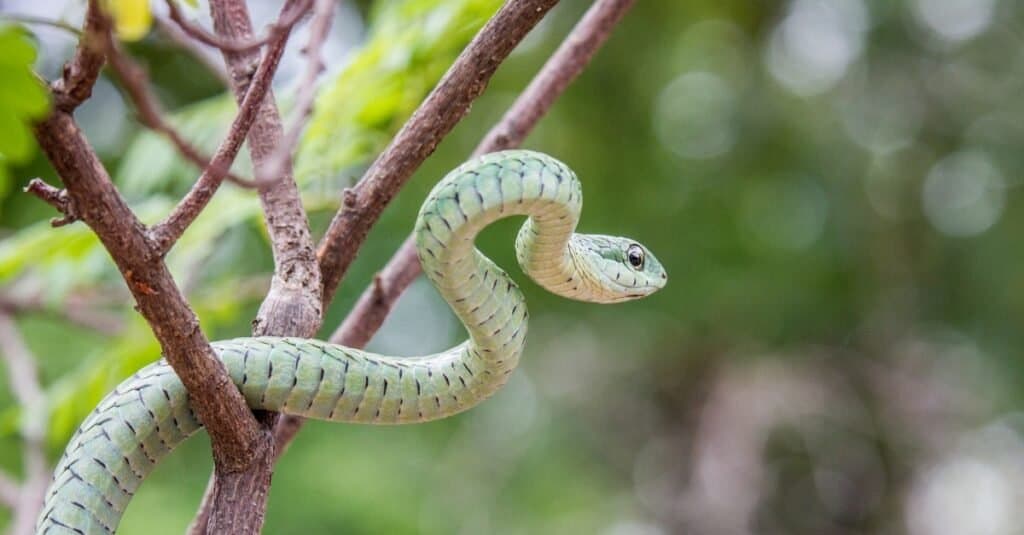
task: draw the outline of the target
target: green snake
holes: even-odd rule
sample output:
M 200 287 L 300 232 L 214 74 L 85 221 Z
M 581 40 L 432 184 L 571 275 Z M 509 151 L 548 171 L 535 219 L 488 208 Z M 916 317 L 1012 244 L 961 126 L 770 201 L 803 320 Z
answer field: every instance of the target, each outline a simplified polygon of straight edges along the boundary
M 501 389 L 520 359 L 526 338 L 527 310 L 522 293 L 508 275 L 474 247 L 474 238 L 489 223 L 508 216 L 529 215 L 516 238 L 516 257 L 526 274 L 547 290 L 572 299 L 602 303 L 621 302 L 649 295 L 666 285 L 667 276 L 659 261 L 643 246 L 628 238 L 573 233 L 582 207 L 581 184 L 569 168 L 551 156 L 529 151 L 505 151 L 478 157 L 452 171 L 436 185 L 420 210 L 414 229 L 422 269 L 465 326 L 469 340 L 443 352 L 419 357 L 384 356 L 310 339 L 260 337 L 214 342 L 212 347 L 251 408 L 339 422 L 382 424 L 419 423 L 443 418 L 471 408 Z M 163 359 L 140 370 L 107 395 L 76 432 L 57 467 L 37 525 L 37 533 L 97 534 L 114 532 L 131 497 L 159 460 L 202 426 L 189 406 L 188 393 L 171 367 Z

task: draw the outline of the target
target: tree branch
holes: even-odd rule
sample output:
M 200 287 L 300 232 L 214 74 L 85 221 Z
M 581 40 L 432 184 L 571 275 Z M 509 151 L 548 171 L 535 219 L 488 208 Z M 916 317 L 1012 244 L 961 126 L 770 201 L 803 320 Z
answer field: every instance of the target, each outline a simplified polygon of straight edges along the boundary
M 268 161 L 281 144 L 283 133 L 280 116 L 272 94 L 268 91 L 268 97 L 263 100 L 248 136 L 248 143 L 256 177 L 268 177 L 273 182 L 259 193 L 271 244 L 275 267 L 270 289 L 253 322 L 253 335 L 313 336 L 320 327 L 322 307 L 320 273 L 316 260 L 314 245 L 297 187 L 291 174 L 291 165 L 283 165 L 277 173 L 267 174 Z M 275 413 L 261 413 L 257 416 L 263 425 L 257 460 L 243 471 L 229 471 L 218 465 L 190 531 L 194 533 L 257 533 L 262 526 L 275 449 L 271 430 L 278 418 Z M 237 42 L 252 38 L 252 25 L 244 0 L 211 0 L 210 8 L 217 34 L 223 38 Z M 249 87 L 253 63 L 258 59 L 258 54 L 222 49 L 236 98 L 241 99 Z M 295 10 L 308 11 L 311 0 L 290 1 L 285 5 L 294 4 Z
M 0 313 L 7 313 L 13 315 L 24 312 L 32 312 L 55 315 L 68 322 L 109 335 L 114 335 L 120 332 L 123 327 L 121 320 L 115 316 L 89 306 L 79 300 L 63 303 L 62 310 L 54 310 L 46 306 L 40 295 L 17 297 L 4 293 L 0 293 Z
M 104 36 L 104 43 L 108 63 L 114 71 L 135 107 L 138 119 L 146 127 L 165 136 L 177 149 L 180 154 L 201 170 L 211 167 L 211 161 L 179 134 L 164 118 L 164 112 L 155 94 L 150 90 L 148 77 L 144 69 L 130 58 L 114 39 L 112 32 L 107 32 Z M 243 187 L 256 187 L 257 183 L 238 177 L 226 170 L 222 177 Z M 278 49 L 283 49 L 283 41 L 277 39 Z M 239 115 L 246 113 L 240 109 Z M 278 51 L 276 57 L 281 57 Z
M 280 17 L 266 29 L 265 35 L 259 38 L 253 38 L 251 29 L 246 37 L 240 37 L 236 39 L 227 38 L 210 32 L 186 18 L 177 5 L 176 0 L 166 0 L 169 17 L 187 34 L 198 41 L 226 52 L 240 53 L 253 51 L 274 39 L 280 33 L 289 31 L 292 26 L 308 11 L 309 3 L 305 3 L 305 8 L 299 10 L 291 11 L 285 16 Z
M 29 193 L 39 198 L 56 209 L 63 216 L 59 218 L 52 218 L 50 222 L 53 227 L 60 227 L 74 222 L 79 219 L 74 205 L 71 201 L 66 191 L 49 185 L 39 178 L 33 178 L 23 190 L 24 192 Z
M 70 113 L 91 96 L 92 89 L 98 77 L 104 61 L 102 42 L 102 35 L 111 30 L 111 22 L 102 12 L 96 0 L 89 0 L 81 36 L 73 58 L 64 65 L 62 77 L 51 84 L 51 92 L 54 98 L 54 109 L 64 112 Z
M 180 47 L 188 52 L 200 63 L 219 79 L 226 86 L 230 83 L 227 72 L 218 55 L 214 50 L 196 41 L 165 15 L 158 13 L 154 13 L 154 19 L 160 31 L 170 40 Z
M 227 171 L 259 116 L 261 108 L 265 105 L 267 95 L 272 94 L 270 88 L 275 73 L 290 33 L 284 32 L 276 36 L 271 42 L 262 61 L 260 61 L 239 105 L 239 109 L 226 136 L 209 164 L 205 168 L 195 184 L 164 221 L 154 226 L 150 234 L 160 251 L 166 253 L 205 207 L 221 184 Z M 281 17 L 287 12 L 295 9 L 295 2 L 289 2 L 282 8 Z M 258 183 L 262 188 L 271 186 L 270 182 Z
M 508 0 L 480 31 L 452 65 L 439 83 L 351 191 L 354 201 L 351 205 L 345 203 L 335 215 L 317 250 L 323 277 L 323 294 L 325 302 L 329 302 L 371 228 L 379 218 L 385 207 L 439 143 L 468 111 L 471 103 L 482 93 L 494 71 L 535 24 L 556 4 L 558 0 Z
M 306 70 L 298 85 L 299 91 L 293 113 L 294 118 L 291 126 L 272 155 L 268 157 L 263 172 L 257 179 L 266 180 L 282 174 L 286 165 L 291 166 L 290 159 L 304 127 L 310 116 L 318 89 L 317 78 L 325 69 L 321 53 L 330 28 L 334 12 L 334 0 L 315 0 L 313 18 L 310 24 L 310 37 L 305 49 L 308 60 Z
M 149 323 L 167 358 L 189 391 L 192 406 L 206 426 L 214 446 L 216 460 L 223 466 L 244 467 L 254 456 L 253 448 L 259 429 L 241 394 L 231 381 L 200 329 L 197 318 L 176 286 L 159 252 L 149 238 L 144 227 L 119 194 L 99 159 L 65 106 L 54 109 L 50 115 L 35 125 L 35 134 L 40 146 L 65 184 L 70 201 L 74 203 L 78 215 L 97 235 L 116 264 L 136 301 L 137 309 Z M 102 49 L 92 44 L 111 25 L 95 0 L 90 0 L 86 17 L 87 27 L 75 56 L 64 69 L 64 77 L 52 85 L 55 95 L 63 91 L 68 95 L 87 96 L 102 64 Z

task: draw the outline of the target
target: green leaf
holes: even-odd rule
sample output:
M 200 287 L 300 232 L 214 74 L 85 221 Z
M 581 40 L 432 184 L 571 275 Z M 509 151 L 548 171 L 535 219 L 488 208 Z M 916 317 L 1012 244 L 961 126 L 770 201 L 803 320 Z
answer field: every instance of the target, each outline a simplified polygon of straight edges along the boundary
M 37 56 L 34 44 L 21 29 L 15 26 L 0 26 L 0 98 L 0 156 L 8 163 L 16 164 L 27 161 L 32 155 L 35 147 L 30 130 L 31 122 L 45 115 L 49 105 L 48 93 L 32 72 L 32 67 Z
M 368 41 L 352 60 L 323 90 L 317 99 L 314 114 L 304 135 L 296 160 L 296 176 L 300 183 L 311 186 L 318 182 L 325 182 L 331 186 L 318 188 L 336 191 L 342 185 L 335 182 L 342 173 L 369 160 L 380 151 L 441 77 L 446 69 L 501 2 L 497 0 L 457 0 L 446 2 L 430 0 L 406 0 L 375 3 Z

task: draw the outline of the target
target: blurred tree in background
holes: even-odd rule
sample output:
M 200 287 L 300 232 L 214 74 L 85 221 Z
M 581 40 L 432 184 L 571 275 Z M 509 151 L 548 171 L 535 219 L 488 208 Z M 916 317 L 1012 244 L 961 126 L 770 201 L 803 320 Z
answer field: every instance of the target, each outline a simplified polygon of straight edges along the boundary
M 1016 534 L 1024 530 L 1024 359 L 1023 249 L 1013 228 L 1024 229 L 1024 205 L 1018 190 L 1024 167 L 1024 5 L 1006 0 L 794 0 L 782 2 L 642 0 L 526 143 L 565 161 L 579 173 L 587 193 L 581 231 L 632 234 L 652 247 L 670 273 L 669 287 L 648 300 L 607 308 L 558 300 L 517 273 L 511 245 L 515 220 L 487 229 L 479 246 L 521 281 L 533 314 L 527 356 L 505 391 L 475 410 L 434 424 L 389 428 L 310 423 L 276 469 L 265 532 L 352 533 L 860 534 Z M 46 108 L 23 66 L 53 78 L 77 39 L 59 28 L 9 25 L 0 30 L 0 308 L 11 313 L 42 371 L 47 403 L 47 443 L 54 456 L 101 396 L 160 352 L 105 251 L 84 224 L 50 229 L 51 208 L 19 191 L 33 176 L 56 177 L 22 125 Z M 405 0 L 341 3 L 326 50 L 329 72 L 296 162 L 297 178 L 317 236 L 336 207 L 340 189 L 359 176 L 499 3 L 495 0 Z M 254 192 L 227 185 L 167 259 L 212 340 L 246 334 L 273 267 Z M 324 321 L 324 338 L 339 323 L 365 285 L 406 236 L 422 199 L 439 177 L 464 160 L 589 4 L 564 0 L 518 48 L 467 117 L 430 158 L 376 226 Z M 187 190 L 197 174 L 163 138 L 139 128 L 115 86 L 103 78 L 76 116 L 135 210 L 153 221 Z M 126 46 L 146 65 L 176 128 L 210 154 L 236 111 L 219 78 L 154 27 Z M 191 441 L 156 470 L 127 509 L 122 532 L 181 533 L 192 517 L 209 471 L 209 447 L 204 438 Z M 419 354 L 447 347 L 464 333 L 428 283 L 413 284 L 369 348 L 391 354 Z M 0 469 L 16 475 L 21 469 L 19 430 L 29 423 L 7 389 L 0 389 Z M 81 2 L 3 0 L 2 10 L 80 23 Z M 278 74 L 280 103 L 287 110 L 302 63 L 292 45 Z M 277 2 L 252 1 L 257 27 L 274 15 Z M 234 169 L 252 174 L 243 160 Z

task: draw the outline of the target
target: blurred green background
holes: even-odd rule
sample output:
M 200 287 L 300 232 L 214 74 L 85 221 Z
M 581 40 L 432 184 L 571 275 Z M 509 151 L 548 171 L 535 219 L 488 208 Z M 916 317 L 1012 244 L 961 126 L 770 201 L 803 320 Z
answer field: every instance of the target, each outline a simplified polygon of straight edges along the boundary
M 785 2 L 640 0 L 578 82 L 569 89 L 525 145 L 565 160 L 582 178 L 586 195 L 581 231 L 630 235 L 649 245 L 669 271 L 668 288 L 646 300 L 608 307 L 569 302 L 547 295 L 518 272 L 511 249 L 516 221 L 504 221 L 485 231 L 479 246 L 521 281 L 533 314 L 524 363 L 505 390 L 477 409 L 438 423 L 388 428 L 309 423 L 277 466 L 265 533 L 396 533 L 809 534 L 1008 535 L 1024 533 L 1024 360 L 1024 276 L 1022 172 L 1024 160 L 1024 4 L 1007 0 L 794 0 Z M 36 147 L 12 154 L 8 141 L 0 181 L 0 296 L 19 302 L 18 325 L 39 362 L 49 398 L 49 444 L 54 456 L 98 398 L 160 352 L 107 256 L 82 224 L 51 230 L 52 209 L 19 191 L 32 176 L 58 181 Z M 330 70 L 300 151 L 296 170 L 317 236 L 323 231 L 344 186 L 357 178 L 498 4 L 495 0 L 377 0 L 341 4 L 327 52 Z M 213 339 L 246 335 L 272 267 L 254 193 L 227 185 L 168 259 Z M 564 0 L 503 65 L 483 97 L 392 204 L 364 246 L 325 321 L 323 338 L 338 324 L 369 280 L 408 234 L 420 202 L 439 177 L 465 159 L 590 3 Z M 140 129 L 114 84 L 104 78 L 77 117 L 132 204 L 148 222 L 160 218 L 197 175 L 162 140 Z M 212 153 L 234 111 L 217 77 L 168 39 L 159 26 L 127 49 L 148 67 L 158 92 L 182 132 Z M 194 439 L 165 462 L 139 492 L 122 523 L 122 533 L 181 533 L 192 517 L 212 466 L 205 437 Z M 370 348 L 413 356 L 460 341 L 461 328 L 434 291 L 421 279 L 409 290 Z M 0 389 L 0 468 L 19 473 L 21 416 L 3 377 Z M 70 54 L 73 36 L 35 25 L 24 39 L 38 50 L 36 69 L 51 78 Z M 3 0 L 3 10 L 80 21 L 81 2 Z M 279 100 L 287 111 L 306 36 L 297 32 L 277 80 Z M 105 320 L 100 332 L 66 320 L 71 312 Z M 251 3 L 260 27 L 277 11 L 270 1 Z

